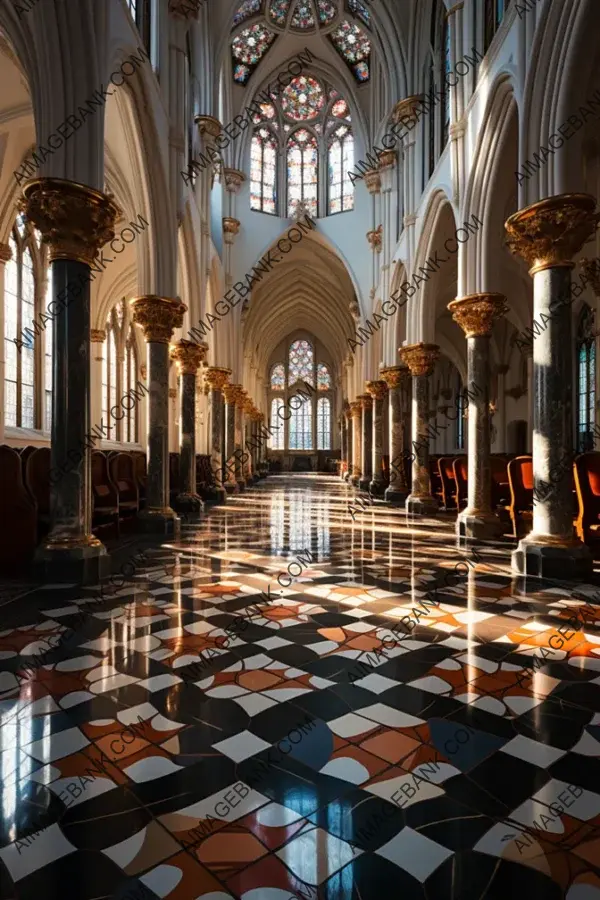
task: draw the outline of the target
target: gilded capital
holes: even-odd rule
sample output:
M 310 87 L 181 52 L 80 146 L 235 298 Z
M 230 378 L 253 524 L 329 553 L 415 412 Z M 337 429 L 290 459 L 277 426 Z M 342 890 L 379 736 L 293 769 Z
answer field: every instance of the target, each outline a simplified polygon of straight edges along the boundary
M 222 389 L 225 401 L 228 405 L 235 404 L 237 392 L 236 386 L 231 384 L 226 384 Z
M 385 381 L 389 389 L 400 387 L 404 383 L 407 381 L 410 376 L 410 371 L 407 366 L 391 366 L 380 369 L 380 374 Z
M 371 231 L 367 232 L 366 236 L 370 246 L 375 252 L 380 253 L 382 248 L 382 240 L 383 226 L 380 224 L 376 229 Z
M 466 338 L 491 335 L 494 320 L 501 317 L 508 309 L 505 296 L 501 294 L 484 292 L 474 294 L 455 300 L 448 304 L 448 309 L 452 314 L 453 320 L 464 330 Z
M 408 367 L 412 376 L 425 376 L 431 374 L 440 355 L 440 350 L 437 345 L 420 342 L 419 343 L 399 348 L 400 357 Z
M 245 402 L 246 401 L 247 393 L 241 384 L 236 384 L 236 405 L 238 409 L 243 411 Z
M 504 223 L 507 234 L 506 243 L 512 252 L 521 256 L 529 265 L 531 275 L 548 268 L 560 266 L 574 268 L 573 257 L 595 233 L 600 216 L 596 211 L 596 199 L 590 195 L 581 193 L 571 193 L 546 198 L 515 213 Z
M 224 242 L 227 244 L 233 244 L 235 238 L 239 232 L 240 226 L 240 222 L 238 219 L 231 217 L 223 217 L 222 221 L 223 235 Z
M 364 410 L 372 409 L 373 399 L 371 395 L 367 393 L 356 396 L 358 401 L 360 401 L 361 405 Z
M 360 399 L 354 400 L 356 401 L 351 401 L 349 405 L 350 409 L 350 416 L 353 418 L 360 418 L 362 414 L 362 404 Z
M 229 193 L 238 194 L 241 186 L 246 179 L 245 175 L 242 171 L 232 168 L 225 167 L 223 170 L 225 188 Z
M 205 359 L 208 349 L 208 344 L 204 342 L 198 344 L 194 342 L 186 340 L 181 340 L 171 348 L 171 358 L 178 363 L 181 373 L 195 375 L 199 367 Z
M 220 136 L 222 129 L 221 122 L 215 117 L 208 115 L 196 115 L 194 121 L 198 126 L 199 133 L 203 140 L 213 141 Z
M 379 167 L 380 171 L 382 171 L 395 166 L 397 159 L 397 151 L 393 149 L 389 149 L 382 152 L 379 157 Z
M 84 185 L 67 180 L 55 178 L 38 178 L 26 183 L 23 189 L 24 197 L 21 206 L 27 217 L 41 233 L 44 243 L 48 244 L 50 261 L 57 259 L 75 260 L 91 266 L 98 252 L 115 235 L 114 224 L 122 212 L 110 196 Z
M 103 343 L 106 339 L 106 331 L 103 329 L 90 329 L 90 341 L 92 342 Z
M 142 327 L 147 342 L 164 343 L 169 343 L 174 330 L 182 327 L 184 314 L 188 308 L 177 298 L 165 298 L 154 295 L 145 295 L 130 300 L 134 323 Z
M 244 401 L 243 406 L 243 410 L 247 415 L 251 415 L 254 409 L 254 405 L 252 400 L 248 395 Z
M 394 124 L 398 124 L 404 117 L 415 118 L 415 111 L 419 104 L 421 104 L 424 98 L 424 95 L 413 95 L 397 102 L 393 110 L 391 118 Z
M 379 171 L 370 171 L 365 174 L 365 183 L 369 192 L 371 195 L 380 193 L 381 189 L 381 179 Z
M 231 369 L 220 367 L 209 367 L 205 372 L 205 379 L 211 390 L 216 391 L 222 391 L 232 373 Z
M 385 398 L 388 389 L 386 381 L 382 380 L 366 381 L 366 391 L 370 394 L 373 399 L 381 400 Z

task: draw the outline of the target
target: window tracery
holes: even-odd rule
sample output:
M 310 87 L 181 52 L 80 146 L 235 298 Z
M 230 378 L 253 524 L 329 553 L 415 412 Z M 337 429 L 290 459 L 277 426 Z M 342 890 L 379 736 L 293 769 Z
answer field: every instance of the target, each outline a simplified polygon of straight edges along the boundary
M 594 450 L 595 400 L 596 362 L 596 349 L 594 329 L 595 312 L 586 304 L 583 308 L 580 318 L 577 334 L 576 352 L 577 366 L 577 447 L 580 452 Z
M 102 418 L 108 440 L 130 443 L 138 442 L 138 427 L 139 415 L 137 402 L 130 410 L 120 403 L 122 397 L 137 385 L 138 360 L 135 333 L 125 300 L 121 299 L 110 311 L 106 325 L 106 341 L 102 367 Z M 116 406 L 124 416 L 118 419 L 112 411 Z

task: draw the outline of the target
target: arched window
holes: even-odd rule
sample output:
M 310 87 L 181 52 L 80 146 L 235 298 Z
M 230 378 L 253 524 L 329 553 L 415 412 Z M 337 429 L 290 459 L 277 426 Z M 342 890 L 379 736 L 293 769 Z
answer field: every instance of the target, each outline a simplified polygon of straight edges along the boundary
M 277 364 L 272 368 L 270 381 L 271 389 L 275 391 L 283 391 L 285 387 L 285 369 L 283 364 Z
M 271 435 L 269 443 L 272 450 L 284 450 L 284 421 L 279 412 L 284 406 L 284 402 L 282 398 L 274 398 L 271 403 L 271 417 L 270 426 Z
M 289 446 L 290 450 L 313 450 L 312 427 L 312 403 L 310 397 L 302 402 L 300 406 L 295 409 L 290 406 L 291 415 L 289 421 Z
M 269 129 L 264 127 L 255 130 L 252 139 L 251 148 L 250 201 L 251 209 L 272 214 L 277 214 L 277 153 L 278 147 L 277 140 Z
M 318 192 L 318 153 L 316 137 L 306 129 L 302 128 L 295 131 L 287 141 L 287 168 L 288 176 L 287 181 L 288 199 L 287 206 L 288 216 L 293 216 L 299 202 L 304 203 L 310 215 L 316 218 L 318 206 L 317 198 Z
M 580 453 L 594 449 L 595 399 L 596 358 L 594 328 L 594 312 L 589 306 L 585 305 L 581 314 L 577 335 L 577 361 L 578 366 L 577 381 L 577 446 Z
M 314 386 L 314 354 L 312 345 L 307 340 L 297 340 L 291 344 L 289 353 L 288 370 L 288 382 L 291 387 L 298 381 L 304 381 Z
M 46 428 L 51 422 L 51 393 L 52 345 L 52 314 L 45 311 L 50 298 L 46 286 L 48 263 L 47 250 L 40 237 L 23 215 L 19 215 L 9 238 L 9 246 L 12 254 L 4 269 L 5 285 L 4 297 L 5 327 L 4 343 L 5 363 L 4 396 L 5 426 L 35 429 Z
M 331 404 L 329 399 L 325 397 L 321 397 L 318 401 L 317 408 L 317 440 L 318 442 L 317 449 L 322 450 L 329 450 L 331 447 Z
M 122 403 L 121 401 L 131 390 L 135 390 L 138 380 L 138 364 L 135 334 L 126 303 L 123 298 L 111 309 L 106 326 L 106 344 L 102 369 L 102 417 L 107 440 L 134 443 L 138 441 L 139 401 L 132 403 L 133 397 Z
M 446 83 L 446 75 L 450 71 L 451 65 L 449 21 L 443 0 L 434 0 L 430 25 L 430 48 L 426 82 L 428 95 L 433 99 L 438 91 L 442 98 L 438 115 L 434 114 L 422 117 L 427 137 L 427 181 L 432 175 L 438 160 L 448 140 L 450 123 L 450 89 Z
M 331 390 L 331 378 L 328 367 L 324 364 L 319 364 L 317 367 L 317 386 L 319 390 Z
M 497 31 L 510 4 L 510 0 L 484 0 L 485 5 L 484 12 L 484 54 L 488 50 L 494 36 Z
M 352 133 L 349 127 L 344 124 L 336 128 L 329 140 L 328 158 L 329 178 L 329 213 L 331 214 L 354 209 L 354 190 L 349 175 L 354 166 L 354 143 Z

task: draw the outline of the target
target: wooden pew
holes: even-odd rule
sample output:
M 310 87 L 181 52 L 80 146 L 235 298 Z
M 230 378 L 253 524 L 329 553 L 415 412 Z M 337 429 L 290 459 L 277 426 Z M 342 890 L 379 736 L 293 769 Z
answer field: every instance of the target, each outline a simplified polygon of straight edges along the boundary
M 112 482 L 117 491 L 118 497 L 119 519 L 135 517 L 139 510 L 139 494 L 135 470 L 135 461 L 128 452 L 116 452 L 109 457 L 108 464 L 109 474 Z
M 97 450 L 92 452 L 91 463 L 93 510 L 92 525 L 94 531 L 114 524 L 117 538 L 119 536 L 119 504 L 118 493 L 110 477 L 108 461 L 104 453 Z
M 456 486 L 455 495 L 456 507 L 459 511 L 467 506 L 468 498 L 468 460 L 467 456 L 460 456 L 453 459 L 453 468 Z
M 573 465 L 575 486 L 579 507 L 575 522 L 575 526 L 578 537 L 585 543 L 597 542 L 600 538 L 600 452 L 590 451 L 579 455 L 575 460 Z
M 507 469 L 510 494 L 510 500 L 508 511 L 513 528 L 513 537 L 520 538 L 526 524 L 532 522 L 533 514 L 533 468 L 531 456 L 520 456 L 509 461 Z
M 3 486 L 0 492 L 0 570 L 3 574 L 16 572 L 31 560 L 37 543 L 37 508 L 34 500 L 26 488 L 24 483 L 21 457 L 17 451 L 7 446 L 0 446 L 0 471 L 2 475 Z
M 442 494 L 441 499 L 442 503 L 442 507 L 446 510 L 456 509 L 456 494 L 457 490 L 456 479 L 454 472 L 453 464 L 456 457 L 441 457 L 438 462 L 439 472 L 441 482 Z

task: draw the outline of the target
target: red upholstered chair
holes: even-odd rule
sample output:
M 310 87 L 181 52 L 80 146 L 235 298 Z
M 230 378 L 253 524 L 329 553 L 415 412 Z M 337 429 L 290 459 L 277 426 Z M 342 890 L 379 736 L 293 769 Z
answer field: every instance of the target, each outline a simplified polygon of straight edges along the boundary
M 510 493 L 510 503 L 508 509 L 513 528 L 513 537 L 520 537 L 525 523 L 532 522 L 533 514 L 533 484 L 534 486 L 532 456 L 520 456 L 509 461 L 507 469 Z
M 454 472 L 453 464 L 456 457 L 441 457 L 438 463 L 442 489 L 442 502 L 443 508 L 447 510 L 456 509 L 456 478 Z
M 504 508 L 508 507 L 510 503 L 510 490 L 508 478 L 508 458 L 502 455 L 491 456 L 491 499 L 492 509 L 499 507 Z
M 50 517 L 50 481 L 51 453 L 50 448 L 35 448 L 33 453 L 29 454 L 24 467 L 26 487 L 35 501 L 37 506 L 38 515 L 37 526 L 39 539 L 49 531 L 51 522 Z
M 128 453 L 117 452 L 109 458 L 108 463 L 110 478 L 118 493 L 119 517 L 123 518 L 137 515 L 139 508 L 139 495 L 136 478 L 134 461 Z
M 37 508 L 35 502 L 25 486 L 23 478 L 22 461 L 18 452 L 8 446 L 0 446 L 0 469 L 3 485 L 0 494 L 0 573 L 11 573 L 20 569 L 32 558 L 37 542 Z
M 575 525 L 578 537 L 587 544 L 600 539 L 600 452 L 587 452 L 578 456 L 574 462 L 574 477 L 579 507 Z
M 457 509 L 460 510 L 466 507 L 468 500 L 468 459 L 465 455 L 453 459 L 453 468 L 456 485 L 456 491 L 455 496 Z
M 440 458 L 439 455 L 429 455 L 429 470 L 431 489 L 431 494 L 443 505 L 443 494 L 442 481 L 440 476 L 439 463 Z
M 102 451 L 93 451 L 91 461 L 93 508 L 93 515 L 92 522 L 94 530 L 111 525 L 115 526 L 117 536 L 119 536 L 119 502 L 118 493 L 110 477 L 107 458 Z

